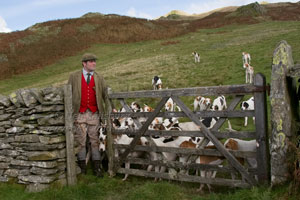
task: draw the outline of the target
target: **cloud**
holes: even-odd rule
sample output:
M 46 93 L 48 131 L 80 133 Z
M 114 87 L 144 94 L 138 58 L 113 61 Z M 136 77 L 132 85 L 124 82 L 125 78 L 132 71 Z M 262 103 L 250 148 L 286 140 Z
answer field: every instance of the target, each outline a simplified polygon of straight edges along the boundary
M 33 1 L 32 4 L 34 6 L 40 7 L 49 6 L 65 5 L 70 4 L 79 3 L 94 1 L 96 0 L 45 0 L 41 1 L 39 0 L 35 0 L 37 1 Z
M 11 29 L 8 28 L 5 20 L 0 16 L 0 32 L 11 32 Z
M 194 14 L 194 13 L 198 14 L 210 11 L 215 9 L 224 7 L 229 6 L 240 6 L 249 4 L 255 2 L 255 0 L 212 0 L 210 1 L 201 2 L 193 3 L 189 4 L 185 10 L 183 11 L 190 13 L 190 14 Z M 286 2 L 285 0 L 265 0 L 269 3 L 284 2 Z M 289 2 L 296 2 L 299 0 L 287 0 L 288 3 Z
M 42 0 L 44 1 L 38 0 L 29 0 L 31 1 L 26 1 L 26 3 L 19 4 L 11 6 L 5 7 L 0 7 L 0 13 L 2 13 L 2 16 L 5 16 L 9 18 L 22 16 L 23 15 L 28 13 L 32 13 L 37 10 L 42 9 L 50 9 L 50 7 L 52 7 L 68 5 L 73 6 L 71 5 L 89 2 L 94 2 L 97 0 Z
M 134 7 L 132 7 L 127 11 L 126 15 L 133 17 L 140 18 L 152 19 L 154 18 L 150 15 L 146 13 L 137 11 L 136 10 Z

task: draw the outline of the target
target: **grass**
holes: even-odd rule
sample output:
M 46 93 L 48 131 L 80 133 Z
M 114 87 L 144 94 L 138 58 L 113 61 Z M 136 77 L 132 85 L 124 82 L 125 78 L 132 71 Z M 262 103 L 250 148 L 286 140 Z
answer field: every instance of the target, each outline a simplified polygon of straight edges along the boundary
M 12 184 L 0 184 L 0 200 L 23 200 L 27 199 L 36 200 L 40 199 L 47 200 L 56 200 L 54 199 L 65 200 L 71 199 L 74 200 L 81 200 L 86 199 L 90 200 L 107 199 L 120 200 L 125 199 L 129 200 L 152 199 L 162 200 L 166 199 L 179 200 L 189 199 L 198 200 L 216 200 L 220 199 L 245 200 L 259 200 L 292 199 L 296 199 L 300 198 L 296 194 L 292 195 L 288 195 L 289 185 L 284 185 L 273 189 L 266 187 L 256 187 L 249 189 L 229 189 L 225 187 L 215 187 L 215 191 L 210 194 L 206 192 L 202 194 L 196 191 L 200 184 L 162 181 L 158 182 L 154 182 L 153 179 L 147 179 L 138 177 L 130 176 L 128 180 L 124 182 L 120 176 L 113 178 L 106 176 L 102 179 L 96 178 L 90 174 L 83 176 L 79 176 L 79 182 L 76 186 L 62 187 L 55 187 L 36 193 L 31 193 L 24 191 L 24 187 L 22 185 Z
M 161 75 L 164 88 L 177 88 L 201 86 L 239 84 L 244 83 L 244 70 L 242 66 L 241 52 L 245 51 L 250 53 L 252 57 L 252 64 L 255 68 L 255 72 L 262 72 L 266 77 L 268 82 L 270 82 L 272 55 L 275 48 L 279 41 L 286 40 L 292 46 L 294 61 L 300 63 L 300 57 L 299 53 L 300 45 L 300 40 L 298 36 L 300 26 L 299 22 L 267 22 L 263 23 L 250 25 L 235 25 L 214 29 L 206 29 L 175 38 L 174 41 L 180 41 L 172 45 L 160 45 L 166 41 L 156 40 L 143 42 L 124 44 L 96 44 L 86 51 L 93 52 L 99 56 L 97 71 L 103 74 L 110 87 L 115 91 L 119 91 L 146 90 L 151 89 L 151 80 L 154 75 Z M 45 87 L 51 85 L 59 85 L 66 82 L 70 73 L 81 68 L 80 57 L 85 52 L 81 52 L 75 56 L 70 57 L 60 60 L 54 64 L 32 72 L 15 76 L 12 78 L 0 81 L 0 93 L 6 95 L 20 88 Z M 195 50 L 201 54 L 201 64 L 194 64 L 191 52 Z
M 178 88 L 222 85 L 243 84 L 245 79 L 242 64 L 242 51 L 250 52 L 255 72 L 262 72 L 266 77 L 268 83 L 270 82 L 272 57 L 273 51 L 280 40 L 285 40 L 292 46 L 294 62 L 300 64 L 300 40 L 299 36 L 300 22 L 266 22 L 252 25 L 234 25 L 213 29 L 202 29 L 177 38 L 125 44 L 96 44 L 86 51 L 95 53 L 99 58 L 97 65 L 97 71 L 102 73 L 110 87 L 115 91 L 151 90 L 151 80 L 154 75 L 158 75 L 162 78 L 164 88 Z M 201 195 L 196 192 L 198 184 L 170 182 L 163 181 L 155 184 L 151 179 L 140 178 L 131 176 L 129 181 L 122 182 L 120 177 L 113 178 L 96 179 L 89 175 L 80 178 L 78 185 L 70 187 L 55 188 L 34 194 L 26 193 L 21 185 L 12 185 L 0 184 L 0 199 L 137 199 L 248 199 L 299 199 L 298 195 L 288 196 L 289 185 L 272 189 L 264 187 L 243 190 L 239 189 L 217 188 L 216 193 L 211 195 L 207 194 Z M 85 51 L 74 56 L 62 59 L 48 67 L 0 81 L 0 93 L 6 95 L 20 88 L 36 88 L 61 85 L 67 82 L 70 73 L 81 68 L 81 56 Z M 243 119 L 233 119 L 232 124 L 235 129 L 242 130 Z M 191 54 L 194 50 L 201 54 L 201 60 L 200 64 L 195 64 Z M 140 103 L 147 103 L 154 106 L 155 99 L 139 99 Z M 192 102 L 193 98 L 183 98 L 187 106 Z M 254 129 L 251 118 L 248 129 Z

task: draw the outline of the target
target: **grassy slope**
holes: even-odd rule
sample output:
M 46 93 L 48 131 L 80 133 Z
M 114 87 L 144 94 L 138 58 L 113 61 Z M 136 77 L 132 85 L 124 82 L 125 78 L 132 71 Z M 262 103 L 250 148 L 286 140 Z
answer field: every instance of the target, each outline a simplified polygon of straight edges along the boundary
M 203 86 L 239 84 L 244 83 L 244 70 L 242 66 L 241 52 L 245 51 L 250 53 L 252 57 L 252 64 L 257 72 L 261 72 L 267 76 L 267 82 L 270 82 L 271 62 L 273 52 L 278 42 L 284 39 L 292 46 L 294 61 L 300 63 L 300 40 L 299 36 L 300 22 L 270 22 L 261 24 L 238 26 L 234 25 L 216 29 L 201 30 L 171 40 L 180 42 L 173 45 L 161 45 L 164 41 L 152 41 L 119 45 L 115 44 L 97 44 L 88 50 L 97 54 L 100 58 L 97 70 L 102 73 L 114 91 L 151 90 L 151 78 L 155 75 L 161 75 L 165 87 L 176 88 Z M 37 199 L 46 196 L 42 199 L 102 199 L 144 199 L 202 199 L 195 191 L 199 184 L 181 184 L 174 183 L 170 184 L 166 182 L 154 183 L 138 178 L 131 177 L 128 182 L 123 183 L 118 179 L 108 179 L 97 181 L 90 177 L 81 178 L 80 184 L 75 187 L 51 190 L 38 194 L 23 194 L 23 189 L 19 186 L 10 186 L 0 185 L 0 199 Z M 80 59 L 82 54 L 64 59 L 42 70 L 37 70 L 29 74 L 20 75 L 4 81 L 0 81 L 0 93 L 6 94 L 23 87 L 45 87 L 51 85 L 59 85 L 65 83 L 70 73 L 81 68 Z M 252 190 L 228 190 L 220 188 L 216 195 L 204 195 L 205 199 L 260 199 L 270 199 L 279 196 L 285 199 L 287 187 L 271 192 L 265 188 L 256 188 Z M 193 57 L 190 53 L 195 50 L 201 54 L 201 64 L 193 64 Z M 237 124 L 241 125 L 241 120 L 234 123 L 234 128 L 240 129 Z M 142 103 L 152 103 L 143 98 Z M 186 103 L 192 99 L 185 99 Z M 8 189 L 12 191 L 7 193 Z
M 107 81 L 114 91 L 121 91 L 144 90 L 151 89 L 151 80 L 154 75 L 160 75 L 163 81 L 164 87 L 174 88 L 217 85 L 239 84 L 244 83 L 244 70 L 242 67 L 241 51 L 245 51 L 250 53 L 252 58 L 252 64 L 255 68 L 255 72 L 261 72 L 265 74 L 269 83 L 270 79 L 270 74 L 272 54 L 278 42 L 284 39 L 292 46 L 294 61 L 300 63 L 300 57 L 299 53 L 300 45 L 300 39 L 298 35 L 300 28 L 300 22 L 270 22 L 251 25 L 229 26 L 223 28 L 200 30 L 195 33 L 191 33 L 181 37 L 175 38 L 171 41 L 179 41 L 179 43 L 172 45 L 161 45 L 162 41 L 153 41 L 125 44 L 97 44 L 88 50 L 97 54 L 100 59 L 97 64 L 97 70 L 102 73 Z M 44 87 L 50 85 L 58 85 L 64 83 L 68 78 L 70 72 L 81 68 L 80 57 L 81 59 L 81 53 L 75 56 L 63 59 L 56 63 L 41 70 L 37 70 L 28 74 L 18 75 L 10 79 L 0 81 L 0 93 L 7 94 L 19 88 L 26 87 Z M 191 54 L 194 50 L 200 53 L 201 57 L 201 64 L 193 64 L 193 58 Z

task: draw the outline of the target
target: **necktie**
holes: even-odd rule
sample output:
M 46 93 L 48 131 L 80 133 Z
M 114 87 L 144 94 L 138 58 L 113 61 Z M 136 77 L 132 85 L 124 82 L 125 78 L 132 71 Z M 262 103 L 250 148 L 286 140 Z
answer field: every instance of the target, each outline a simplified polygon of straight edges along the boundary
M 91 74 L 89 73 L 87 73 L 88 77 L 87 78 L 87 84 L 89 84 L 90 80 L 90 78 Z

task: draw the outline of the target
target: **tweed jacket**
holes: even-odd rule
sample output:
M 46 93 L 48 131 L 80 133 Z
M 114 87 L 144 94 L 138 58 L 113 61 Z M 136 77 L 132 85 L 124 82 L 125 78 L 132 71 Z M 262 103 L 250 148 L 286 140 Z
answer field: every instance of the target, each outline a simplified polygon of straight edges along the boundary
M 68 82 L 72 87 L 72 93 L 73 111 L 73 115 L 75 115 L 79 113 L 80 106 L 81 102 L 81 88 L 82 70 L 74 72 L 70 76 Z M 98 109 L 101 115 L 105 113 L 105 108 L 107 97 L 107 87 L 103 77 L 99 73 L 95 72 L 94 71 L 94 75 L 93 75 L 95 83 L 95 87 L 97 104 Z

